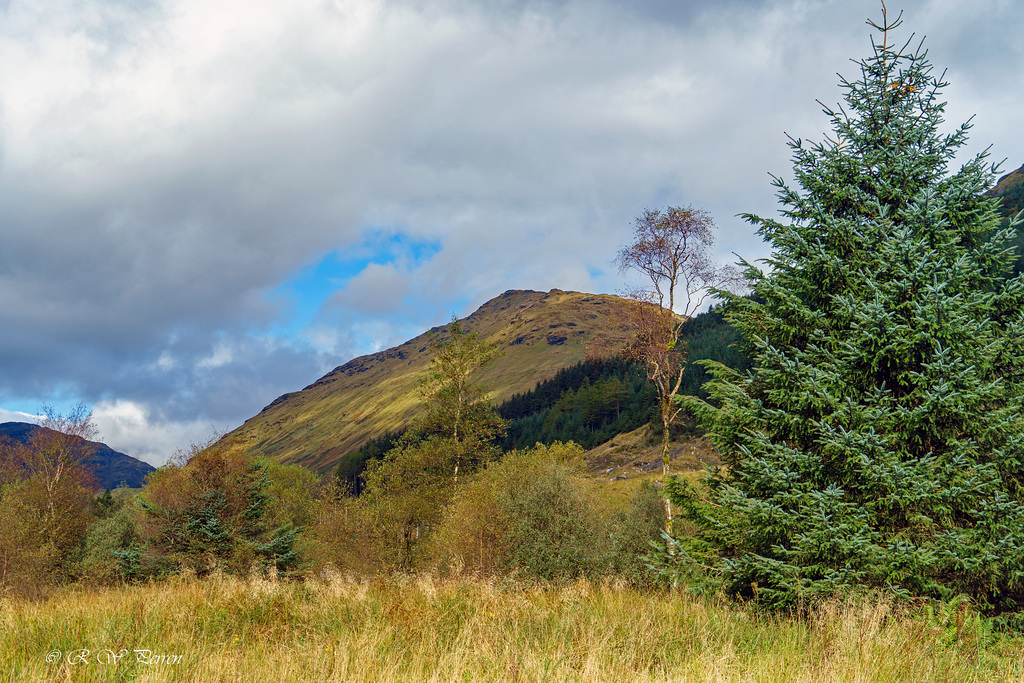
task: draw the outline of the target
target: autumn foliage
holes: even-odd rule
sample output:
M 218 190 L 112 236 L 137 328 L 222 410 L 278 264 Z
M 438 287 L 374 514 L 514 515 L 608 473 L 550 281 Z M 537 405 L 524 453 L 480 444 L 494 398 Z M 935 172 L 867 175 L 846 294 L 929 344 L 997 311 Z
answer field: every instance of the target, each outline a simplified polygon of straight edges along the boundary
M 273 529 L 268 528 L 268 488 L 272 483 L 268 470 L 270 464 L 231 447 L 227 442 L 214 442 L 195 446 L 179 456 L 178 461 L 162 468 L 152 475 L 139 501 L 142 512 L 139 531 L 147 552 L 143 565 L 151 568 L 171 570 L 188 569 L 201 576 L 215 570 L 229 571 L 246 576 L 253 568 L 265 569 L 271 566 L 283 571 L 293 568 L 299 562 L 294 546 L 299 530 L 288 521 Z
M 91 414 L 81 405 L 66 416 L 47 408 L 47 416 L 24 444 L 0 439 L 0 517 L 5 523 L 5 533 L 0 535 L 0 588 L 34 593 L 51 583 L 73 575 L 73 554 L 81 542 L 91 518 L 90 504 L 95 494 L 95 482 L 85 462 L 94 449 L 88 439 L 94 435 Z

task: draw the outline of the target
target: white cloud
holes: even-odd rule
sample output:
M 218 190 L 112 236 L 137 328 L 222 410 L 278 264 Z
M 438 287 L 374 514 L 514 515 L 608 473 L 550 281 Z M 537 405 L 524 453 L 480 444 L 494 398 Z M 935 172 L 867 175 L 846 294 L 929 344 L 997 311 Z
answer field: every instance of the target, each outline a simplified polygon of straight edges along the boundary
M 393 264 L 384 264 L 370 263 L 330 300 L 329 304 L 342 306 L 369 315 L 388 315 L 403 309 L 404 300 L 409 293 L 410 285 L 408 271 Z
M 211 354 L 199 359 L 196 364 L 197 367 L 205 369 L 221 367 L 230 363 L 233 359 L 233 352 L 229 345 L 223 341 L 219 341 L 215 346 Z M 162 354 L 161 358 L 165 357 Z
M 150 410 L 141 404 L 125 400 L 101 401 L 93 407 L 93 420 L 99 434 L 99 440 L 114 449 L 158 467 L 164 464 L 179 450 L 186 450 L 190 445 L 203 443 L 216 434 L 225 430 L 225 425 L 215 425 L 207 420 L 175 421 L 163 420 L 153 417 Z
M 37 424 L 43 420 L 45 416 L 39 415 L 35 415 L 18 411 L 13 411 L 0 408 L 0 422 L 24 422 Z

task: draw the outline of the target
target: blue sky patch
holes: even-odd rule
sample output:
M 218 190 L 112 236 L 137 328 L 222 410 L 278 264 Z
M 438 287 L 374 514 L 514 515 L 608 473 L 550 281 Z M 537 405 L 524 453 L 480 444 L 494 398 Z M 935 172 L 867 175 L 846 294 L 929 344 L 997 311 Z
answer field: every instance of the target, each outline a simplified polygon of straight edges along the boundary
M 385 265 L 399 263 L 411 268 L 428 261 L 441 250 L 441 242 L 437 240 L 416 240 L 401 232 L 379 231 L 374 232 L 361 243 L 353 247 L 328 253 L 318 261 L 303 268 L 268 294 L 269 299 L 281 302 L 285 317 L 268 331 L 275 336 L 294 338 L 313 322 L 332 295 L 341 290 L 355 277 L 372 264 Z

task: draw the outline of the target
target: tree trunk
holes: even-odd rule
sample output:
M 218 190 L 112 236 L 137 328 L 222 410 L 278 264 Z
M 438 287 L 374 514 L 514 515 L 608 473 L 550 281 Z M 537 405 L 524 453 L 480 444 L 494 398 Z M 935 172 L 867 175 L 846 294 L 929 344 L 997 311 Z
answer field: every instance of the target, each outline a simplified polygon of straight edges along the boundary
M 663 425 L 662 444 L 663 486 L 667 486 L 668 477 L 670 473 L 670 417 L 666 410 L 668 406 L 662 403 L 662 421 Z M 672 523 L 672 506 L 666 490 L 663 496 L 665 512 L 665 532 L 671 535 L 673 526 Z

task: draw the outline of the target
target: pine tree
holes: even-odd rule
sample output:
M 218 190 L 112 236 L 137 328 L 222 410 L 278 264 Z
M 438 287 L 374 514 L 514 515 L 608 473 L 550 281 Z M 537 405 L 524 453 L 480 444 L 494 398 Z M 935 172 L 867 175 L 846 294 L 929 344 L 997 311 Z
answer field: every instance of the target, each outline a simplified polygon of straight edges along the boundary
M 765 272 L 745 262 L 755 297 L 730 299 L 730 320 L 742 332 L 755 369 L 742 373 L 708 361 L 710 403 L 686 400 L 712 436 L 725 464 L 700 492 L 676 480 L 670 487 L 675 500 L 701 529 L 693 539 L 681 539 L 664 561 L 709 570 L 727 591 L 777 608 L 868 588 L 946 599 L 965 593 L 990 613 L 1019 611 L 1024 605 L 1024 509 L 1021 486 L 1024 475 L 1024 305 L 1024 282 L 1013 276 L 1012 228 L 1000 229 L 995 202 L 982 197 L 995 177 L 983 151 L 952 174 L 946 169 L 966 140 L 970 121 L 943 135 L 943 76 L 935 78 L 923 47 L 890 42 L 901 17 L 891 23 L 884 13 L 871 56 L 861 61 L 857 80 L 840 79 L 846 106 L 825 107 L 834 136 L 814 145 L 790 138 L 797 189 L 775 177 L 783 220 L 747 216 L 773 248 Z

